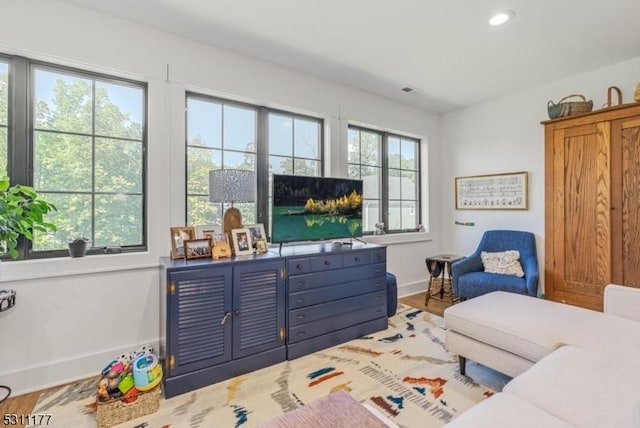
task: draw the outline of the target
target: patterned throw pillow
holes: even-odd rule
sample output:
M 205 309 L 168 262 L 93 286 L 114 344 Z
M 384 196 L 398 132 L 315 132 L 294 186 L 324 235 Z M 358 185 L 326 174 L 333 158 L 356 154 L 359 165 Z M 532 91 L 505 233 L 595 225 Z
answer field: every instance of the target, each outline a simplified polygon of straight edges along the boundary
M 512 275 L 519 277 L 523 277 L 524 273 L 519 260 L 520 255 L 518 250 L 509 250 L 502 252 L 481 252 L 481 258 L 486 272 L 501 274 Z

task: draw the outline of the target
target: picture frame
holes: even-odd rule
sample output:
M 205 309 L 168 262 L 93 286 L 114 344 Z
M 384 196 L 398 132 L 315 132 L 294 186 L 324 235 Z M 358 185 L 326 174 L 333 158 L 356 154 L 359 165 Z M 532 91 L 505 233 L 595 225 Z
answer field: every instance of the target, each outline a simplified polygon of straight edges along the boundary
M 215 259 L 223 258 L 227 257 L 231 257 L 232 254 L 228 236 L 226 233 L 217 233 L 213 235 L 212 244 L 212 257 Z
M 268 247 L 266 239 L 262 238 L 257 238 L 254 243 L 255 245 L 256 254 L 264 254 L 268 252 Z
M 231 230 L 234 251 L 236 256 L 249 255 L 253 254 L 253 247 L 251 238 L 251 234 L 250 230 L 245 228 Z
M 208 224 L 206 225 L 196 225 L 195 228 L 196 234 L 196 238 L 208 238 L 213 239 L 213 235 L 222 233 L 222 225 L 214 224 Z
M 455 209 L 460 210 L 528 210 L 528 171 L 460 177 L 455 177 Z
M 184 240 L 184 249 L 187 260 L 204 258 L 208 258 L 212 257 L 211 242 L 211 238 L 198 238 L 200 239 Z
M 188 226 L 182 227 L 170 227 L 171 241 L 171 258 L 176 259 L 185 258 L 184 241 L 189 240 L 195 239 L 195 228 Z
M 264 224 L 260 223 L 256 224 L 244 225 L 243 227 L 251 232 L 251 241 L 254 247 L 256 246 L 256 241 L 259 239 L 264 239 L 267 243 L 267 237 L 265 231 Z

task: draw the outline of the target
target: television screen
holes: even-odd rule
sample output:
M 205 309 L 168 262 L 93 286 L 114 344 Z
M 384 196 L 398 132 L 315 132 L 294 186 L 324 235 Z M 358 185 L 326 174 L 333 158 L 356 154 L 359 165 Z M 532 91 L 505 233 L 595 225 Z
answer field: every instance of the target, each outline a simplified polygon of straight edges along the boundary
M 272 242 L 284 242 L 322 240 L 362 236 L 362 195 L 363 187 L 362 180 L 319 177 L 297 176 L 273 174 L 272 236 Z

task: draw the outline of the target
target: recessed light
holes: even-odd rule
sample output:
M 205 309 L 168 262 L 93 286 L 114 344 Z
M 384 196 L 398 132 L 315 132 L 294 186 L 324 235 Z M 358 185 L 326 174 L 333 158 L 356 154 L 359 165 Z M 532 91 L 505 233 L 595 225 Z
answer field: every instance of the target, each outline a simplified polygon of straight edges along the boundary
M 515 13 L 512 11 L 504 11 L 497 13 L 489 20 L 489 24 L 493 26 L 498 26 L 504 24 L 515 16 Z

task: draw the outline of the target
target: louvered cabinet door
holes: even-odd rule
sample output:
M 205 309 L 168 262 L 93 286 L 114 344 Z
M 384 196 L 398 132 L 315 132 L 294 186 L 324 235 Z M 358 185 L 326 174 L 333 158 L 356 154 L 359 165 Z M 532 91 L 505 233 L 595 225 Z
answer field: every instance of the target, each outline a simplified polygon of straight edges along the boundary
M 231 316 L 232 306 L 232 266 L 210 266 L 205 268 L 169 272 L 169 279 L 175 286 L 175 291 L 167 296 L 168 318 L 168 353 L 174 360 L 170 366 L 169 377 L 191 372 L 228 361 L 232 356 L 231 344 L 232 324 Z
M 286 345 L 285 344 L 285 295 L 284 262 L 280 261 L 264 261 L 260 262 L 236 264 L 234 270 L 233 304 L 234 308 L 233 317 L 233 358 L 236 359 Z

